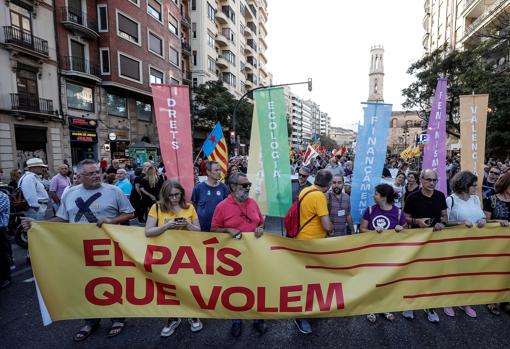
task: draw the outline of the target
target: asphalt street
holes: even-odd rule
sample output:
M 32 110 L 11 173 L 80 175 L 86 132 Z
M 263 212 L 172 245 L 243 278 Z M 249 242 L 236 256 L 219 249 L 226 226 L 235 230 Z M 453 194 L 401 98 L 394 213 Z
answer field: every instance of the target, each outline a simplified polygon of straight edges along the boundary
M 181 348 L 319 348 L 500 348 L 510 348 L 510 316 L 506 314 L 497 317 L 488 313 L 484 306 L 475 307 L 479 316 L 475 319 L 468 318 L 464 313 L 458 310 L 456 318 L 447 318 L 441 310 L 439 314 L 441 321 L 437 324 L 429 323 L 423 312 L 416 312 L 417 318 L 413 321 L 406 320 L 398 313 L 394 322 L 390 322 L 380 316 L 375 324 L 369 323 L 364 316 L 340 318 L 316 319 L 311 321 L 314 331 L 312 335 L 304 335 L 298 332 L 293 322 L 289 320 L 275 321 L 268 321 L 269 332 L 262 336 L 255 332 L 250 321 L 243 321 L 243 332 L 240 338 L 235 339 L 230 336 L 230 321 L 203 319 L 204 329 L 198 333 L 191 333 L 187 321 L 183 321 L 174 335 L 168 338 L 161 338 L 159 334 L 164 323 L 165 319 L 143 318 L 128 319 L 127 326 L 119 336 L 107 339 L 106 333 L 110 324 L 109 320 L 103 320 L 99 329 L 83 343 L 75 343 L 72 338 L 75 332 L 82 326 L 83 322 L 78 320 L 56 322 L 46 327 L 42 325 L 31 269 L 25 265 L 26 251 L 14 245 L 16 268 L 13 274 L 13 284 L 0 291 L 0 348 L 12 349 L 17 348 L 162 348 L 174 347 Z

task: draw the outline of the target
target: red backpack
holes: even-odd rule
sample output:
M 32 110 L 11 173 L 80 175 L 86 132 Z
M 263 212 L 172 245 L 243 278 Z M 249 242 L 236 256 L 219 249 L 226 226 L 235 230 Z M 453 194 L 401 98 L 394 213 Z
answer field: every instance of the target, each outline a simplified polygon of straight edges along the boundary
M 317 190 L 311 190 L 305 194 L 300 201 L 299 197 L 296 201 L 295 200 L 287 212 L 284 219 L 284 226 L 286 230 L 288 237 L 295 238 L 302 229 L 311 222 L 311 221 L 316 215 L 312 216 L 303 226 L 300 226 L 300 204 L 305 198 L 309 193 L 319 191 Z

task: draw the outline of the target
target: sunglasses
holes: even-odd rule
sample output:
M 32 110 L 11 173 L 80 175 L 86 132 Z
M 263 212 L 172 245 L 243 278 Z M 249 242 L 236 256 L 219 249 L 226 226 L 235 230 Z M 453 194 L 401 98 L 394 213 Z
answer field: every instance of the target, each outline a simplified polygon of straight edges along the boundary
M 500 172 L 497 172 L 491 171 L 488 173 L 496 175 L 500 175 Z
M 308 175 L 299 173 L 298 176 L 304 178 L 310 177 Z
M 237 185 L 241 186 L 245 189 L 250 189 L 252 185 L 252 183 L 248 183 L 250 182 L 246 183 L 242 183 L 244 184 L 237 183 Z

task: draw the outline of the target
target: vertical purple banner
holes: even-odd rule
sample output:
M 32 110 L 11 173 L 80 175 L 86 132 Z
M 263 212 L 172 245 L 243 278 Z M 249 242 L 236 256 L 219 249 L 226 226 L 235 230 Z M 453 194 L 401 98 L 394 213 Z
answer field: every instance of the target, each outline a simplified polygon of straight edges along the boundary
M 447 79 L 440 78 L 438 80 L 433 104 L 428 124 L 427 141 L 424 151 L 424 155 L 422 169 L 432 169 L 438 173 L 438 181 L 436 189 L 447 195 L 446 156 L 446 106 L 447 84 Z

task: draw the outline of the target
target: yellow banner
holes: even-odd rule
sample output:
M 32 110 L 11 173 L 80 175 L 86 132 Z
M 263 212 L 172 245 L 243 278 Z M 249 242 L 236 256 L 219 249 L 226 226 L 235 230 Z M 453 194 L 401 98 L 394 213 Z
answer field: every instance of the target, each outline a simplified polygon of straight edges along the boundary
M 30 251 L 34 273 L 45 303 L 53 320 L 111 317 L 149 317 L 256 318 L 335 317 L 381 312 L 491 303 L 510 301 L 510 232 L 508 228 L 492 226 L 483 229 L 453 228 L 434 233 L 430 229 L 408 230 L 402 232 L 368 233 L 350 236 L 306 241 L 287 239 L 267 233 L 259 239 L 248 233 L 240 240 L 234 240 L 223 234 L 171 231 L 154 238 L 145 238 L 143 228 L 107 225 L 100 229 L 93 225 L 80 225 L 53 223 L 34 223 L 30 233 Z
M 478 178 L 478 183 L 477 192 L 481 200 L 481 194 L 484 175 L 484 169 L 486 130 L 487 118 L 488 94 L 480 95 L 460 95 L 460 113 L 461 169 L 473 172 Z

